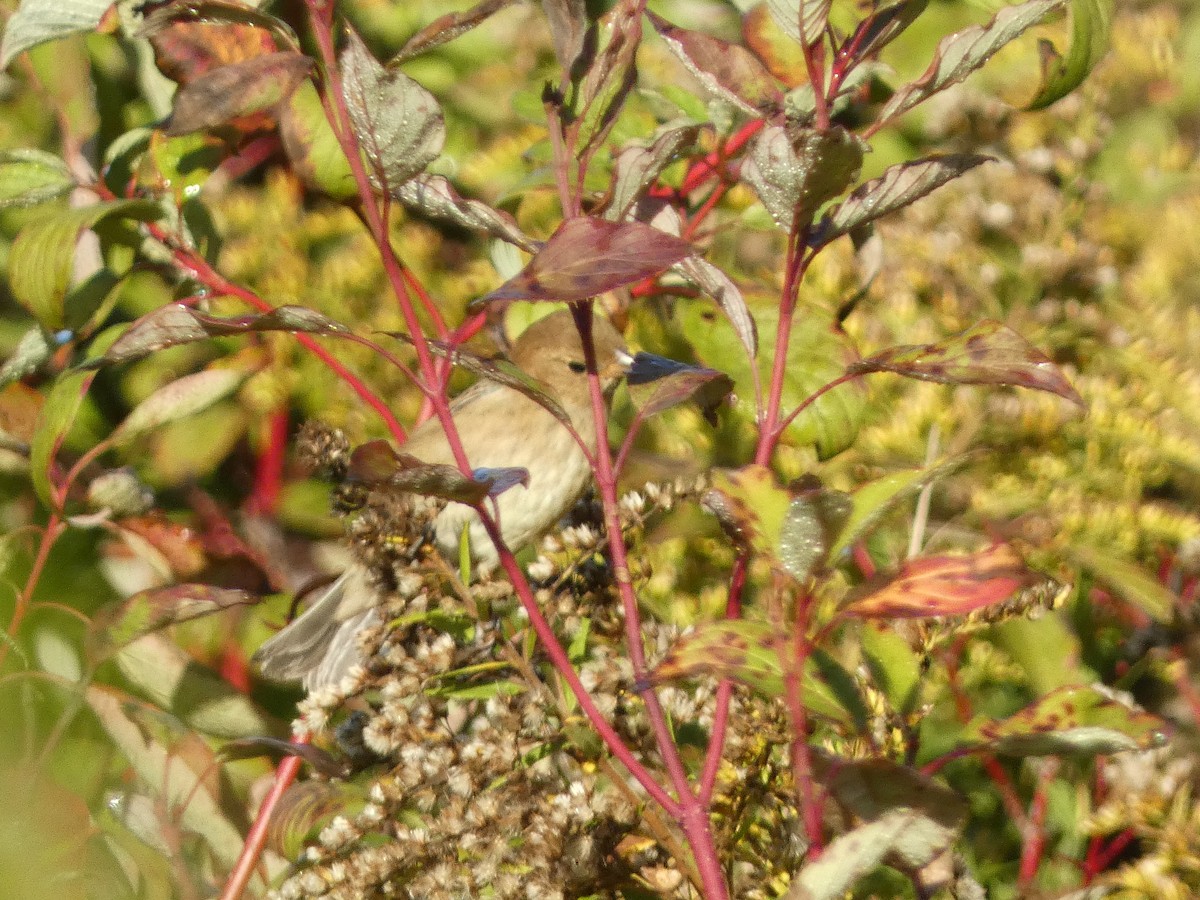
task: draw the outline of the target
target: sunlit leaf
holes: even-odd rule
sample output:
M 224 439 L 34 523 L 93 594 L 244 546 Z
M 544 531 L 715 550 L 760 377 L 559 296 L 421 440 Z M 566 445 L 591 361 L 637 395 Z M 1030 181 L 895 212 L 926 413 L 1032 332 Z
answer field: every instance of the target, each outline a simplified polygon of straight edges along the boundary
M 1029 0 L 1025 3 L 1004 7 L 988 24 L 966 28 L 943 39 L 936 49 L 934 59 L 925 73 L 915 81 L 898 89 L 879 113 L 876 121 L 885 122 L 904 113 L 934 94 L 961 81 L 984 64 L 1002 48 L 1061 7 L 1064 0 Z
M 847 833 L 840 835 L 823 848 L 820 858 L 807 864 L 791 877 L 791 884 L 783 900 L 834 900 L 844 896 L 855 883 L 876 869 L 900 836 L 913 827 L 918 817 L 914 812 L 901 809 L 886 814 L 875 820 L 858 826 Z
M 1020 558 L 1008 545 L 998 544 L 986 550 L 963 556 L 934 556 L 917 558 L 907 562 L 896 576 L 876 579 L 858 591 L 846 602 L 845 611 L 860 618 L 919 618 L 964 615 L 986 607 L 1002 603 L 1031 581 L 1032 575 Z
M 38 44 L 77 33 L 92 31 L 98 26 L 102 17 L 111 5 L 111 0 L 21 0 L 16 10 L 4 25 L 3 38 L 0 42 L 0 70 L 6 69 L 16 55 Z
M 801 44 L 808 46 L 815 44 L 823 38 L 833 0 L 767 0 L 767 6 L 781 29 L 791 38 Z
M 100 611 L 93 620 L 93 628 L 103 633 L 105 641 L 114 647 L 120 647 L 144 635 L 166 627 L 237 606 L 254 603 L 258 598 L 246 591 L 203 584 L 177 584 L 141 592 Z
M 50 391 L 43 406 L 31 444 L 30 459 L 30 470 L 34 488 L 43 504 L 50 508 L 53 504 L 49 470 L 61 443 L 70 429 L 93 379 L 95 374 L 68 373 L 59 376 Z
M 797 130 L 777 125 L 767 125 L 759 134 L 743 168 L 744 178 L 755 191 L 774 220 L 784 230 L 790 231 L 795 227 L 806 227 L 822 204 L 842 193 L 857 178 L 866 146 L 859 137 L 838 126 L 826 130 L 804 129 Z
M 285 21 L 239 0 L 172 0 L 148 13 L 139 30 L 139 36 L 153 38 L 176 24 L 218 26 L 210 29 L 178 30 L 166 44 L 176 43 L 177 50 L 182 50 L 182 42 L 191 42 L 195 45 L 187 54 L 171 53 L 180 63 L 183 56 L 191 55 L 194 61 L 206 56 L 228 63 L 278 49 L 300 50 L 299 40 L 293 28 Z M 250 28 L 229 28 L 223 26 L 250 26 Z M 250 29 L 257 29 L 267 34 L 256 34 Z
M 905 716 L 915 708 L 921 693 L 922 677 L 922 660 L 903 637 L 887 622 L 868 622 L 863 624 L 860 635 L 863 658 L 870 671 L 873 682 L 883 693 L 893 708 Z
M 327 119 L 315 86 L 309 81 L 301 84 L 278 110 L 280 136 L 293 169 L 310 186 L 336 199 L 347 199 L 357 195 L 357 186 L 350 166 Z
M 83 364 L 88 369 L 137 359 L 166 348 L 216 337 L 270 331 L 301 332 L 332 335 L 349 333 L 347 327 L 312 309 L 298 306 L 280 306 L 268 313 L 226 318 L 209 316 L 181 304 L 169 304 L 151 312 L 136 321 L 111 345 L 106 353 Z
M 1055 393 L 1081 406 L 1086 404 L 1054 363 L 1014 331 L 998 322 L 985 320 L 963 332 L 933 344 L 890 348 L 853 364 L 850 369 L 860 372 L 890 372 L 924 380 L 956 384 L 990 384 L 1011 385 Z
M 844 200 L 823 217 L 811 242 L 815 246 L 820 246 L 897 210 L 925 196 L 974 167 L 992 158 L 986 156 L 961 154 L 936 157 L 898 164 L 889 168 L 879 177 L 863 183 Z
M 763 63 L 771 74 L 790 89 L 808 82 L 808 74 L 802 49 L 797 41 L 788 36 L 778 25 L 766 3 L 760 3 L 743 16 L 742 31 L 745 43 Z
M 514 467 L 476 470 L 470 478 L 451 465 L 426 463 L 408 454 L 397 453 L 387 441 L 377 440 L 358 446 L 352 454 L 347 475 L 352 482 L 368 485 L 387 485 L 400 491 L 445 499 L 475 506 L 489 496 L 495 496 L 519 485 L 528 485 L 529 473 L 526 469 Z
M 751 116 L 761 116 L 782 107 L 783 95 L 770 74 L 753 54 L 745 48 L 699 32 L 678 27 L 653 13 L 647 12 L 652 24 L 671 50 L 710 93 L 735 105 Z
M 232 394 L 248 377 L 249 373 L 237 368 L 210 369 L 184 376 L 161 387 L 136 406 L 112 434 L 113 439 L 120 442 L 128 441 L 143 433 L 200 412 Z
M 861 20 L 854 32 L 845 38 L 842 46 L 848 51 L 853 48 L 854 58 L 860 60 L 868 59 L 879 52 L 909 27 L 924 10 L 928 4 L 928 0 L 899 0 L 901 1 L 874 10 L 872 14 Z
M 634 221 L 613 222 L 591 217 L 574 217 L 565 221 L 523 270 L 496 290 L 476 302 L 475 306 L 494 300 L 581 301 L 657 274 L 696 251 L 691 244 L 643 223 Z
M 96 227 L 107 218 L 145 220 L 157 219 L 162 213 L 158 206 L 150 202 L 137 200 L 116 200 L 82 207 L 57 209 L 26 225 L 13 242 L 8 259 L 8 276 L 13 295 L 39 322 L 47 331 L 54 332 L 65 326 L 65 301 L 71 281 L 76 243 L 83 230 Z
M 1068 686 L 1048 694 L 1014 715 L 1002 720 L 980 719 L 973 722 L 962 737 L 960 747 L 981 748 L 1004 755 L 1029 756 L 1066 754 L 1095 755 L 1146 749 L 1161 745 L 1166 739 L 1166 723 L 1157 717 L 1123 702 L 1097 686 Z
M 441 109 L 434 96 L 401 71 L 383 69 L 355 31 L 347 26 L 346 44 L 339 58 L 343 75 L 343 92 L 355 133 L 363 150 L 371 161 L 376 175 L 386 189 L 392 189 L 423 170 L 440 153 L 445 140 L 445 127 Z
M 451 12 L 442 15 L 410 37 L 397 54 L 388 62 L 388 66 L 392 67 L 406 60 L 433 49 L 466 33 L 481 24 L 497 12 L 512 5 L 516 0 L 482 0 L 478 4 L 460 12 Z
M 1048 40 L 1038 42 L 1042 60 L 1042 81 L 1038 94 L 1030 103 L 1028 108 L 1034 110 L 1045 108 L 1069 94 L 1083 82 L 1108 51 L 1109 47 L 1114 9 L 1114 0 L 1068 0 L 1067 6 L 1071 13 L 1072 33 L 1070 48 L 1065 59 Z
M 40 150 L 30 148 L 0 151 L 0 209 L 32 206 L 65 196 L 77 185 L 64 160 Z
M 1101 549 L 1074 542 L 1065 549 L 1067 556 L 1110 588 L 1123 599 L 1133 603 L 1157 622 L 1171 622 L 1183 604 L 1179 597 L 1142 568 Z
M 254 57 L 248 60 L 211 69 L 180 88 L 176 95 L 172 112 L 164 130 L 169 136 L 176 136 L 229 123 L 273 109 L 290 95 L 308 75 L 314 63 L 309 57 L 294 51 L 283 51 Z
M 450 221 L 464 228 L 489 234 L 532 253 L 536 252 L 540 245 L 522 231 L 510 214 L 477 200 L 464 198 L 458 194 L 444 176 L 420 174 L 397 186 L 392 186 L 394 196 L 406 205 L 414 208 L 431 217 Z
M 621 221 L 665 169 L 682 151 L 695 143 L 699 130 L 697 126 L 689 125 L 666 129 L 647 146 L 630 146 L 621 150 L 614 161 L 610 202 L 604 214 L 605 218 L 611 221 Z

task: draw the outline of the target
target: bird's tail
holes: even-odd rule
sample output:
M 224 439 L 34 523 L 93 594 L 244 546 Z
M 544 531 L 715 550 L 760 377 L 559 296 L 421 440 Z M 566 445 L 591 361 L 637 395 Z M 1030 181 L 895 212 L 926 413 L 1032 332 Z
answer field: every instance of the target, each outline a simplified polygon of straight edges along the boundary
M 306 611 L 260 647 L 253 658 L 264 677 L 276 681 L 301 680 L 307 692 L 336 685 L 352 666 L 363 661 L 358 639 L 358 633 L 379 621 L 372 599 L 373 592 L 358 567 L 353 567 L 335 581 Z

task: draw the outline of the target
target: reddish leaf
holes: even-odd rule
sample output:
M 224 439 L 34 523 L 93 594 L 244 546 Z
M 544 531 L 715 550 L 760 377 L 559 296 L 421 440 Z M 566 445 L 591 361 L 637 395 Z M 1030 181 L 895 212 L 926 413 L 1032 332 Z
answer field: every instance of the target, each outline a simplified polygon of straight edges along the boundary
M 239 0 L 171 0 L 163 5 L 153 2 L 145 4 L 146 17 L 139 30 L 139 36 L 152 38 L 176 24 L 202 24 L 243 29 L 232 33 L 238 35 L 237 39 L 215 42 L 207 48 L 201 45 L 193 48 L 193 53 L 202 54 L 206 49 L 217 54 L 227 51 L 230 45 L 242 44 L 248 50 L 247 55 L 222 57 L 226 63 L 255 56 L 254 46 L 264 47 L 260 52 L 270 52 L 276 49 L 300 50 L 299 39 L 291 26 L 281 19 Z M 255 39 L 246 31 L 246 27 L 260 29 L 270 34 L 276 43 L 271 45 Z
M 716 410 L 725 403 L 733 389 L 733 381 L 728 375 L 710 368 L 685 364 L 652 354 L 640 352 L 634 358 L 626 379 L 631 388 L 651 383 L 656 386 L 639 406 L 642 416 L 648 417 L 683 403 L 691 401 L 697 404 L 710 424 L 716 425 Z
M 783 94 L 761 62 L 745 48 L 696 31 L 680 28 L 648 11 L 651 22 L 673 52 L 709 91 L 754 116 L 769 114 L 780 109 L 783 103 Z
M 999 544 L 983 551 L 965 556 L 937 556 L 914 559 L 903 566 L 899 574 L 889 579 L 881 579 L 864 586 L 847 603 L 846 612 L 861 618 L 919 618 L 963 615 L 1004 602 L 1033 579 L 1020 557 L 1007 545 Z
M 176 96 L 172 113 L 164 130 L 169 135 L 175 136 L 230 123 L 244 132 L 272 126 L 274 119 L 260 115 L 273 109 L 290 95 L 307 76 L 313 64 L 310 58 L 297 52 L 285 51 L 267 54 L 244 61 L 211 69 L 182 86 Z
M 773 76 L 792 89 L 808 83 L 808 75 L 802 50 L 797 42 L 788 37 L 778 26 L 765 3 L 761 3 L 750 11 L 743 19 L 742 31 L 745 43 L 763 63 Z
M 263 55 L 276 52 L 279 48 L 269 32 L 257 27 L 246 25 L 199 22 L 169 22 L 159 18 L 146 30 L 155 54 L 155 63 L 165 76 L 183 86 L 214 69 L 248 60 Z
M 474 307 L 493 300 L 581 301 L 657 274 L 695 252 L 689 243 L 645 224 L 634 221 L 617 223 L 590 217 L 575 217 L 565 221 L 523 270 L 495 291 L 475 302 Z
M 194 529 L 168 520 L 158 515 L 151 514 L 143 517 L 122 519 L 120 529 L 145 543 L 140 547 L 136 541 L 126 540 L 127 545 L 140 556 L 147 556 L 147 550 L 155 557 L 150 559 L 151 565 L 157 568 L 160 563 L 165 561 L 176 578 L 192 578 L 202 571 L 207 562 L 201 539 Z
M 445 13 L 412 36 L 395 56 L 388 63 L 389 67 L 435 48 L 456 38 L 476 27 L 495 13 L 511 5 L 515 0 L 480 0 L 482 1 L 462 12 Z
M 248 605 L 258 601 L 256 596 L 244 590 L 227 589 L 205 584 L 178 584 L 167 587 L 140 592 L 123 601 L 102 609 L 93 620 L 93 628 L 103 631 L 106 640 L 113 648 L 118 648 L 156 630 L 241 605 Z
M 900 2 L 875 10 L 871 15 L 861 21 L 855 31 L 843 41 L 841 52 L 846 52 L 853 48 L 855 60 L 865 60 L 877 53 L 909 27 L 923 11 L 928 4 L 928 0 L 900 0 Z
M 1108 692 L 1092 686 L 1068 686 L 1046 695 L 1011 717 L 1001 720 L 983 719 L 972 722 L 959 745 L 966 748 L 980 747 L 1003 754 L 1020 756 L 1077 753 L 1092 755 L 1144 749 L 1162 745 L 1166 735 L 1166 723 L 1157 717 L 1121 701 Z
M 994 320 L 984 320 L 966 331 L 934 344 L 890 348 L 851 365 L 850 370 L 856 372 L 891 372 L 913 378 L 944 383 L 967 384 L 1004 384 L 1051 392 L 1083 407 L 1085 403 L 1058 368 L 1044 355 L 1013 330 Z

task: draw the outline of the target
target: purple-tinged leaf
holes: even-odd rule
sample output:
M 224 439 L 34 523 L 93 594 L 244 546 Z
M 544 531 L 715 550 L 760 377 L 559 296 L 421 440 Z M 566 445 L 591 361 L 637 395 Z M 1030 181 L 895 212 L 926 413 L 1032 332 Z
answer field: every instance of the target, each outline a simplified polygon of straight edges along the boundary
M 183 85 L 176 94 L 171 115 L 164 129 L 167 135 L 176 136 L 229 123 L 241 118 L 272 110 L 291 95 L 312 69 L 312 59 L 298 52 L 284 51 L 253 57 L 247 60 L 214 68 Z
M 420 174 L 398 186 L 392 186 L 392 194 L 403 203 L 431 217 L 446 220 L 469 230 L 481 231 L 534 254 L 541 245 L 524 233 L 509 213 L 495 209 L 480 201 L 461 197 L 445 177 L 438 175 Z
M 1147 749 L 1162 745 L 1166 741 L 1167 725 L 1163 720 L 1124 702 L 1098 686 L 1068 686 L 1049 693 L 1014 715 L 1004 720 L 981 719 L 971 723 L 959 744 L 963 749 L 978 748 L 1005 755 L 1024 756 L 1079 754 L 1088 756 Z
M 882 124 L 904 113 L 936 93 L 963 80 L 983 65 L 1003 47 L 1062 7 L 1062 0 L 1029 0 L 1024 3 L 1003 8 L 989 23 L 964 29 L 945 38 L 938 44 L 932 64 L 920 78 L 898 89 L 878 114 L 877 121 Z
M 760 3 L 743 16 L 742 29 L 743 39 L 746 45 L 766 67 L 771 74 L 791 90 L 808 83 L 808 74 L 802 48 L 779 27 L 766 3 Z
M 184 376 L 158 389 L 135 407 L 112 434 L 112 440 L 119 442 L 127 441 L 145 432 L 195 414 L 229 396 L 241 386 L 250 373 L 236 368 L 210 369 Z
M 343 73 L 343 93 L 356 137 L 371 163 L 375 176 L 385 190 L 392 190 L 424 169 L 441 151 L 446 136 L 443 115 L 436 98 L 399 70 L 385 70 L 374 57 L 355 31 L 347 27 L 346 44 L 339 58 Z
M 646 191 L 681 151 L 695 144 L 699 129 L 696 125 L 669 128 L 657 136 L 649 147 L 629 146 L 622 150 L 615 158 L 610 201 L 604 215 L 609 221 L 621 221 L 626 217 Z
M 237 606 L 255 603 L 259 597 L 243 590 L 223 588 L 206 584 L 179 584 L 171 586 L 144 591 L 102 609 L 93 620 L 92 628 L 105 643 L 115 649 L 157 630 Z
M 812 46 L 822 39 L 828 20 L 828 16 L 833 0 L 767 0 L 767 6 L 781 29 L 792 39 L 805 46 Z
M 640 351 L 634 358 L 626 379 L 631 388 L 652 383 L 655 387 L 648 392 L 644 401 L 635 400 L 642 416 L 647 418 L 668 409 L 690 401 L 696 404 L 710 423 L 716 425 L 716 411 L 725 404 L 733 388 L 733 381 L 728 375 L 709 368 L 690 365 Z
M 513 4 L 516 0 L 483 0 L 464 11 L 444 14 L 414 34 L 388 63 L 389 68 L 455 39 L 476 27 L 497 12 Z
M 820 246 L 897 210 L 925 196 L 980 164 L 991 160 L 991 156 L 963 154 L 937 157 L 899 164 L 889 168 L 880 176 L 862 184 L 823 218 L 810 244 Z
M 456 467 L 443 464 L 428 464 L 408 454 L 397 453 L 387 441 L 377 440 L 359 446 L 352 452 L 347 475 L 350 481 L 368 486 L 386 485 L 396 490 L 458 502 L 474 506 L 490 496 L 495 496 L 515 486 L 528 483 L 529 475 L 527 469 L 512 467 L 477 470 L 472 477 L 465 476 Z
M 807 227 L 820 206 L 843 192 L 859 176 L 865 145 L 861 139 L 839 126 L 826 130 L 804 129 L 794 130 L 784 126 L 769 125 L 760 132 L 743 168 L 744 176 L 776 223 L 785 230 Z
M 492 293 L 474 302 L 474 308 L 493 300 L 564 301 L 571 302 L 585 300 L 607 291 L 635 283 L 659 273 L 695 252 L 691 244 L 640 222 L 632 221 L 617 223 L 591 217 L 575 217 L 565 221 L 523 270 Z
M 961 616 L 1005 602 L 1035 577 L 1009 545 L 999 544 L 983 551 L 965 556 L 932 556 L 909 560 L 895 576 L 881 576 L 854 593 L 844 606 L 846 613 L 860 618 L 881 619 Z
M 890 348 L 851 365 L 852 372 L 890 372 L 918 379 L 950 384 L 1001 384 L 1051 392 L 1083 407 L 1085 403 L 1059 369 L 1043 354 L 1013 330 L 994 320 L 985 320 L 963 332 L 933 344 Z
M 174 23 L 198 23 L 248 26 L 269 32 L 275 43 L 281 48 L 299 51 L 300 43 L 295 31 L 285 21 L 238 0 L 173 0 L 153 10 L 145 19 L 138 31 L 138 37 L 154 37 Z M 227 63 L 243 57 L 237 54 L 224 54 L 228 47 L 214 46 L 210 39 L 209 49 Z
M 549 24 L 552 39 L 560 70 L 564 73 L 570 73 L 583 48 L 588 24 L 585 0 L 542 0 L 542 6 Z
M 901 1 L 878 9 L 861 21 L 853 33 L 846 37 L 842 45 L 843 53 L 854 47 L 854 60 L 865 60 L 879 52 L 909 27 L 924 10 L 928 4 L 928 0 L 899 0 Z
M 1049 41 L 1039 41 L 1042 60 L 1042 83 L 1037 95 L 1027 107 L 1034 110 L 1045 108 L 1065 96 L 1078 87 L 1108 51 L 1115 0 L 1070 0 L 1067 7 L 1071 10 L 1072 28 L 1071 47 L 1065 60 Z
M 269 313 L 223 318 L 206 315 L 181 304 L 170 304 L 151 312 L 136 321 L 98 358 L 87 361 L 79 368 L 95 368 L 140 358 L 166 348 L 216 337 L 268 331 L 302 332 L 331 335 L 345 334 L 349 331 L 345 326 L 314 310 L 298 306 L 281 306 Z
M 618 0 L 598 22 L 598 52 L 583 54 L 591 63 L 576 93 L 578 100 L 573 104 L 574 114 L 564 110 L 570 128 L 575 131 L 576 157 L 585 160 L 607 137 L 616 122 L 625 100 L 636 83 L 636 52 L 641 43 L 643 3 L 638 0 Z
M 751 116 L 761 116 L 782 109 L 783 94 L 763 64 L 746 48 L 694 31 L 678 27 L 648 11 L 650 21 L 671 50 L 710 93 L 736 106 Z

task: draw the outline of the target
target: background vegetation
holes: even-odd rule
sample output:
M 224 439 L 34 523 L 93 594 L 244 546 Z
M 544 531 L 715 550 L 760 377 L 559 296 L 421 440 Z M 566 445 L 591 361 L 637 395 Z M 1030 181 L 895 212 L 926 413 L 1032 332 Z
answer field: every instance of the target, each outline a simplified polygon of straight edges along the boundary
M 876 241 L 835 240 L 813 257 L 800 286 L 796 327 L 776 331 L 798 228 L 777 227 L 744 164 L 761 116 L 707 93 L 646 19 L 636 79 L 580 181 L 563 191 L 563 156 L 550 139 L 564 38 L 537 3 L 506 6 L 451 41 L 412 53 L 401 68 L 441 104 L 446 139 L 427 169 L 510 218 L 444 217 L 398 190 L 385 224 L 402 269 L 381 267 L 378 235 L 330 136 L 307 68 L 284 59 L 257 82 L 204 95 L 190 122 L 171 94 L 225 52 L 238 61 L 261 54 L 262 22 L 218 3 L 181 5 L 223 25 L 153 27 L 159 66 L 132 10 L 14 57 L 0 78 L 0 591 L 0 895 L 24 898 L 209 896 L 227 886 L 283 749 L 299 692 L 257 680 L 248 657 L 285 618 L 303 585 L 349 559 L 330 489 L 294 452 L 300 424 L 318 419 L 356 444 L 397 435 L 381 409 L 406 426 L 433 408 L 387 354 L 417 367 L 414 349 L 383 334 L 411 331 L 393 287 L 402 279 L 427 330 L 484 322 L 471 303 L 514 277 L 529 258 L 494 230 L 549 239 L 571 198 L 598 210 L 621 148 L 649 140 L 664 123 L 698 126 L 650 192 L 683 212 L 683 235 L 732 280 L 756 322 L 763 384 L 784 330 L 793 343 L 780 377 L 785 411 L 862 359 L 892 346 L 942 342 L 985 319 L 1001 321 L 1048 357 L 1009 345 L 998 366 L 1061 372 L 1087 409 L 1008 374 L 1000 387 L 873 375 L 829 392 L 764 452 L 742 329 L 695 282 L 656 265 L 601 296 L 632 347 L 728 373 L 737 397 L 705 412 L 677 387 L 663 414 L 643 418 L 648 388 L 621 388 L 612 416 L 613 445 L 639 426 L 618 487 L 629 554 L 648 652 L 682 767 L 709 791 L 709 847 L 635 790 L 527 629 L 517 587 L 463 585 L 448 568 L 424 575 L 431 602 L 397 628 L 400 664 L 345 698 L 316 698 L 302 707 L 315 731 L 304 786 L 291 789 L 248 891 L 361 897 L 388 881 L 398 896 L 701 896 L 704 852 L 715 852 L 733 896 L 1083 896 L 1190 897 L 1200 892 L 1195 595 L 1200 574 L 1200 375 L 1195 360 L 1200 284 L 1200 11 L 1186 0 L 1122 3 L 1111 14 L 1110 52 L 1077 90 L 1039 112 L 1023 109 L 1039 90 L 1038 37 L 1071 45 L 1065 12 L 1026 32 L 965 82 L 880 125 L 889 91 L 920 77 L 944 36 L 991 19 L 1005 3 L 944 0 L 925 7 L 832 117 L 871 142 L 854 185 L 931 154 L 982 153 L 993 158 L 875 224 Z M 523 557 L 552 628 L 631 755 L 666 784 L 667 758 L 639 692 L 597 507 L 585 504 L 569 527 Z M 929 601 L 936 617 L 840 612 L 908 557 L 988 552 L 988 546 L 1019 550 L 1022 590 L 961 607 L 996 583 L 974 575 Z M 824 519 L 819 558 L 796 577 L 769 513 L 845 491 L 874 522 L 841 545 Z M 801 49 L 736 5 L 680 0 L 651 6 L 671 23 L 740 43 L 744 13 L 775 41 L 772 72 L 807 82 Z M 356 2 L 336 8 L 383 62 L 447 10 L 439 4 Z M 199 341 L 164 332 L 126 357 L 86 370 L 130 324 L 177 301 L 201 312 Z M 494 767 L 413 755 L 448 748 L 432 736 L 445 721 L 469 721 Z M 322 57 L 311 9 L 285 2 L 267 8 L 295 28 L 304 54 Z M 821 671 L 802 680 L 773 641 L 794 633 Z M 731 702 L 722 767 L 705 769 L 719 703 Z M 715 631 L 733 596 L 765 631 Z M 320 320 L 233 320 L 287 304 L 320 311 Z M 831 20 L 842 35 L 877 7 L 837 2 Z M 494 798 L 491 817 L 460 801 L 448 772 L 462 772 L 471 798 Z M 540 304 L 491 305 L 515 332 Z M 517 650 L 484 660 L 467 649 L 491 642 Z M 1073 18 L 1109 16 L 1103 3 L 1075 3 Z M 716 500 L 695 483 L 718 469 Z M 329 336 L 341 322 L 368 344 Z M 856 833 L 877 855 L 837 841 Z M 469 346 L 490 353 L 486 330 Z

